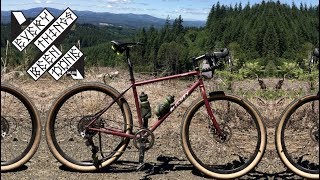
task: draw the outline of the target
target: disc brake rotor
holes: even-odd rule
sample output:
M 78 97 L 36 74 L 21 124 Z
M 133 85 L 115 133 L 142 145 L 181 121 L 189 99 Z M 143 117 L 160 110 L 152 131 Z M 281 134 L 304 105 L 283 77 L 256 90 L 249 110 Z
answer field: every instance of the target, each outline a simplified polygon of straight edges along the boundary
M 232 134 L 232 130 L 231 129 L 228 125 L 224 124 L 222 124 L 221 123 L 220 128 L 222 131 L 223 135 L 222 137 L 218 135 L 215 133 L 214 132 L 213 136 L 216 140 L 217 141 L 220 143 L 224 143 L 228 142 L 231 138 Z

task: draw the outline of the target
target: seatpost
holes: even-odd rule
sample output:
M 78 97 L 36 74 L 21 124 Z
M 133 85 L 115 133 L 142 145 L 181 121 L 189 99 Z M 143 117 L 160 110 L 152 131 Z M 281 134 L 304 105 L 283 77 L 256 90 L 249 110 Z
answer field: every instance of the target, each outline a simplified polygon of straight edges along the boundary
M 126 48 L 126 54 L 128 66 L 129 67 L 130 77 L 131 82 L 134 82 L 135 81 L 133 73 L 133 67 L 132 63 L 130 59 L 130 52 L 129 54 L 130 49 L 128 48 Z
M 127 46 L 126 49 L 126 53 L 127 61 L 129 69 L 130 75 L 130 79 L 132 86 L 133 93 L 135 101 L 136 108 L 138 117 L 139 125 L 142 129 L 143 125 L 141 113 L 141 110 L 139 106 L 140 104 L 138 98 L 137 91 L 135 83 L 135 81 L 133 73 L 133 67 L 132 63 L 130 59 L 130 55 L 129 52 L 130 50 Z

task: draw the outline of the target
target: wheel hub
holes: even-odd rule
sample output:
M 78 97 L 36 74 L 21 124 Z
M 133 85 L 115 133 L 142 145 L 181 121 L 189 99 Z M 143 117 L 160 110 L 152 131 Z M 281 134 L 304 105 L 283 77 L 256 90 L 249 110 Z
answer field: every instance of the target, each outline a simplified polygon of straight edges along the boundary
M 231 128 L 227 125 L 226 124 L 222 124 L 221 123 L 220 128 L 222 132 L 222 135 L 219 135 L 215 133 L 214 132 L 213 136 L 216 140 L 217 141 L 220 143 L 224 143 L 228 142 L 231 138 L 232 134 Z
M 311 128 L 310 132 L 310 136 L 312 140 L 318 143 L 319 143 L 319 125 L 315 125 Z
M 97 131 L 86 130 L 86 126 L 91 123 L 91 121 L 95 118 L 92 116 L 85 116 L 81 118 L 77 126 L 78 131 L 81 136 L 84 137 L 92 137 L 97 134 Z M 97 128 L 104 127 L 103 122 L 101 118 L 98 118 L 97 120 L 90 125 L 90 127 L 95 128 Z
M 5 117 L 1 116 L 1 139 L 3 139 L 9 132 L 9 124 Z

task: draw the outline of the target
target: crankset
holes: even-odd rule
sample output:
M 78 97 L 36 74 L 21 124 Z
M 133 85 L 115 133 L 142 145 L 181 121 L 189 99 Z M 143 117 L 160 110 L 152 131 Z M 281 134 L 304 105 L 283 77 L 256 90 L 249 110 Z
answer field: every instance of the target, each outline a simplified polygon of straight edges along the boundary
M 145 150 L 149 150 L 153 146 L 155 138 L 154 134 L 149 130 L 147 129 L 140 129 L 137 133 L 136 131 L 133 141 L 133 143 L 136 148 L 139 149 L 142 147 L 140 146 L 144 146 Z
M 133 143 L 136 148 L 139 149 L 139 163 L 140 165 L 138 166 L 137 171 L 143 169 L 144 165 L 145 167 L 144 160 L 144 155 L 147 150 L 151 149 L 154 143 L 154 139 L 155 139 L 154 135 L 150 130 L 146 129 L 140 129 L 137 133 L 136 131 L 133 141 Z

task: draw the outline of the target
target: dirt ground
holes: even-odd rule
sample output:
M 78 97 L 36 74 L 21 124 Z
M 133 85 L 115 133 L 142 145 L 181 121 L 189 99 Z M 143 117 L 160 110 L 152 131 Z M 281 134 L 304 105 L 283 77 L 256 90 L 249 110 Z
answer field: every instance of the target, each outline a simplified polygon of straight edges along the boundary
M 16 180 L 29 179 L 69 179 L 74 180 L 109 179 L 139 180 L 137 179 L 183 179 L 187 180 L 192 179 L 206 179 L 209 177 L 204 176 L 189 163 L 182 149 L 180 141 L 180 127 L 183 114 L 192 101 L 198 97 L 199 93 L 195 92 L 155 131 L 155 144 L 152 149 L 146 152 L 145 158 L 145 162 L 148 163 L 145 169 L 141 171 L 135 171 L 138 164 L 138 153 L 131 141 L 126 151 L 117 162 L 108 167 L 98 172 L 90 173 L 84 173 L 76 172 L 64 166 L 56 160 L 50 152 L 47 146 L 43 129 L 41 142 L 37 152 L 30 161 L 20 168 L 10 172 L 1 173 L 1 179 L 8 180 L 12 179 Z M 261 161 L 252 172 L 238 179 L 303 179 L 295 175 L 284 166 L 277 154 L 274 143 L 276 122 L 280 114 L 284 109 L 293 99 L 287 98 L 281 104 L 277 104 L 276 100 L 271 102 L 259 103 L 257 99 L 249 99 L 258 109 L 261 113 L 267 126 L 267 148 Z M 47 75 L 35 82 L 29 78 L 21 78 L 17 79 L 7 78 L 5 81 L 23 90 L 32 100 L 40 112 L 42 125 L 44 127 L 46 119 L 46 114 L 52 103 L 56 97 L 69 87 L 83 81 L 74 81 L 69 77 L 65 77 L 61 80 L 57 81 Z M 153 108 L 162 101 L 168 93 L 174 94 L 178 97 L 182 96 L 188 86 L 192 81 L 187 80 L 179 81 L 173 80 L 145 86 L 138 88 L 139 93 L 143 91 L 149 95 L 149 100 Z M 106 83 L 112 86 L 120 92 L 128 87 L 129 83 L 129 75 L 121 71 L 118 76 L 113 78 L 106 78 Z M 98 81 L 103 82 L 102 74 L 112 72 L 115 70 L 107 68 L 87 76 L 84 81 Z M 131 110 L 135 121 L 136 113 L 131 92 L 128 92 L 125 96 L 131 106 Z M 258 83 L 253 80 L 243 86 L 249 91 L 258 88 Z M 208 80 L 206 86 L 207 92 L 220 87 L 214 84 L 218 81 Z M 136 74 L 136 78 L 141 80 L 151 78 L 150 76 L 140 75 Z M 290 89 L 293 82 L 285 82 L 284 87 Z M 268 83 L 275 83 L 277 80 L 267 80 Z M 300 87 L 305 87 L 305 85 L 297 83 Z M 151 120 L 150 124 L 155 121 Z

